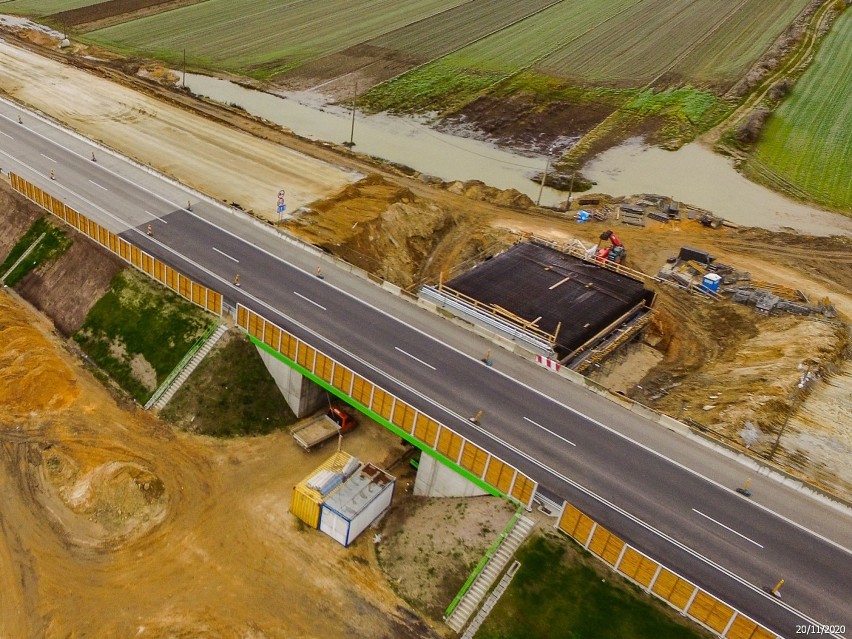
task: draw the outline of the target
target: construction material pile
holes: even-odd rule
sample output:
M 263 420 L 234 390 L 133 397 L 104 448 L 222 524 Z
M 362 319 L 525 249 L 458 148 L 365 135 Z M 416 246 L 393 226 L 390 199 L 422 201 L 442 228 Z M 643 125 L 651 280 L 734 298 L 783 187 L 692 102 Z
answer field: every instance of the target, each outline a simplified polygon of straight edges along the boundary
M 666 282 L 713 299 L 720 299 L 722 294 L 729 294 L 732 301 L 753 306 L 760 313 L 769 315 L 776 311 L 806 316 L 818 314 L 828 318 L 833 318 L 837 315 L 836 309 L 829 298 L 825 297 L 814 303 L 805 292 L 784 285 L 753 279 L 750 273 L 736 270 L 734 267 L 717 262 L 715 257 L 704 251 L 688 247 L 682 247 L 677 257 L 671 257 L 659 272 L 658 277 Z

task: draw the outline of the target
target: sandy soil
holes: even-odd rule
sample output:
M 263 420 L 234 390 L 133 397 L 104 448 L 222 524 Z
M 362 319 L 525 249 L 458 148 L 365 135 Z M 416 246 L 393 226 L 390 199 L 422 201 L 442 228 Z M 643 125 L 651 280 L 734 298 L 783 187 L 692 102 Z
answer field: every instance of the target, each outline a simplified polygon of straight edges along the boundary
M 0 298 L 0 483 L 4 499 L 0 546 L 0 637 L 194 637 L 425 637 L 430 633 L 388 586 L 374 562 L 368 533 L 348 551 L 318 532 L 299 526 L 288 510 L 291 487 L 321 461 L 328 451 L 305 455 L 285 432 L 263 437 L 226 441 L 174 433 L 146 414 L 124 411 L 63 347 L 46 322 L 3 292 Z M 346 449 L 365 460 L 381 463 L 399 444 L 383 429 L 363 427 L 346 438 Z
M 142 163 L 157 167 L 161 171 L 218 199 L 236 203 L 270 220 L 276 219 L 277 192 L 285 189 L 288 209 L 292 211 L 334 192 L 359 176 L 353 172 L 250 136 L 242 132 L 198 118 L 175 106 L 155 101 L 128 88 L 42 57 L 0 41 L 0 90 L 19 101 L 31 105 L 93 139 L 100 140 Z
M 395 590 L 434 618 L 440 618 L 476 565 L 510 520 L 514 510 L 506 501 L 490 496 L 471 498 L 434 498 L 418 497 L 407 493 L 395 500 L 395 505 L 382 522 L 381 528 L 382 542 L 376 546 L 376 553 L 382 566 Z

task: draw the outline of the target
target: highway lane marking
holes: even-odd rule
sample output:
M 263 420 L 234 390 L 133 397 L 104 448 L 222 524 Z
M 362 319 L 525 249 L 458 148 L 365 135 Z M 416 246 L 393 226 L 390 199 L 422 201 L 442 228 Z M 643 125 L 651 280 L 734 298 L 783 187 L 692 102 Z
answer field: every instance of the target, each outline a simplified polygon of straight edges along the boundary
M 10 140 L 14 140 L 14 138 L 10 135 L 9 135 L 4 132 L 0 131 L 0 135 L 2 135 L 10 139 Z
M 322 310 L 327 312 L 327 308 L 323 306 L 315 301 L 301 294 L 296 291 L 292 292 L 297 296 L 306 301 L 316 306 Z
M 733 533 L 755 545 L 762 549 L 764 548 L 764 546 L 744 535 L 726 525 L 711 517 L 699 511 L 692 507 L 692 511 L 701 516 Z
M 58 162 L 54 159 L 42 153 L 40 153 L 41 156 L 54 163 L 56 163 Z
M 145 213 L 156 219 L 157 219 L 164 224 L 168 224 L 168 222 L 161 217 L 150 212 L 151 211 L 145 210 Z
M 213 250 L 231 260 L 237 263 L 241 262 L 236 258 L 235 258 L 220 250 L 215 247 L 211 247 L 212 249 Z
M 401 353 L 418 362 L 434 371 L 437 370 L 434 366 L 401 349 L 395 346 L 394 348 Z
M 106 191 L 110 190 L 109 189 L 97 183 L 92 180 L 88 180 L 89 182 L 98 187 Z
M 547 432 L 553 436 L 571 445 L 572 446 L 576 447 L 575 443 L 556 433 L 536 422 L 525 416 L 524 415 L 523 419 L 528 422 Z

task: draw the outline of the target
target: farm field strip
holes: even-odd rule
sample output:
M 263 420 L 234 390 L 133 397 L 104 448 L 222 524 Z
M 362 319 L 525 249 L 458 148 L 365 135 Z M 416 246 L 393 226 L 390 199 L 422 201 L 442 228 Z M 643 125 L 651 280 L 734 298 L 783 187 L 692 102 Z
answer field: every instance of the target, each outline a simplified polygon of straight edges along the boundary
M 852 210 L 852 170 L 850 166 L 852 151 L 852 82 L 852 11 L 848 10 L 840 16 L 819 50 L 811 66 L 795 86 L 791 94 L 769 119 L 749 164 L 751 170 L 758 172 L 763 168 L 800 189 L 818 202 L 848 211 Z
M 680 62 L 676 68 L 680 75 L 692 78 L 697 82 L 715 82 L 722 80 L 731 83 L 742 76 L 808 4 L 808 0 L 790 0 L 783 2 L 768 3 L 749 0 L 726 25 L 724 29 L 714 32 L 703 45 Z
M 14 14 L 34 16 L 42 16 L 86 6 L 99 4 L 103 0 L 12 0 L 7 2 L 0 2 L 0 13 Z
M 217 66 L 234 71 L 250 72 L 261 67 L 271 67 L 271 71 L 280 71 L 336 51 L 340 51 L 463 3 L 464 0 L 370 0 L 354 3 L 349 0 L 331 0 L 321 3 L 305 0 L 210 0 L 201 3 L 87 33 L 87 39 L 104 44 L 175 56 L 185 47 L 190 58 L 212 66 Z
M 607 20 L 624 9 L 642 2 L 644 0 L 612 0 L 604 3 L 591 0 L 580 0 L 575 2 L 562 2 L 552 7 L 458 51 L 445 59 L 450 65 L 503 72 L 512 72 L 529 65 L 541 57 L 550 53 L 583 32 Z
M 564 75 L 565 69 L 571 69 L 571 76 L 594 82 L 641 84 L 649 81 L 672 66 L 679 77 L 704 81 L 732 80 L 743 73 L 772 42 L 808 1 L 797 0 L 768 7 L 760 0 L 648 0 L 622 16 L 618 22 L 607 24 L 604 31 L 593 31 L 574 41 L 542 62 L 537 68 L 550 74 Z M 707 40 L 696 46 L 696 41 L 704 36 Z
M 370 45 L 404 52 L 426 60 L 438 58 L 537 12 L 551 5 L 557 4 L 562 0 L 527 0 L 523 3 L 512 0 L 474 0 L 436 15 L 401 28 L 368 42 Z

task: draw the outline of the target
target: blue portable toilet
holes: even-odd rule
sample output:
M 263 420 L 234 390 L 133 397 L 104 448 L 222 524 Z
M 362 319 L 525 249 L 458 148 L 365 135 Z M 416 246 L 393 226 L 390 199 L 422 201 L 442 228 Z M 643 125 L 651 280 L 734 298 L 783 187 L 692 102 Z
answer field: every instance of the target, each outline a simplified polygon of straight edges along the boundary
M 722 279 L 718 274 L 712 273 L 708 273 L 703 278 L 702 283 L 700 288 L 704 291 L 710 293 L 717 293 Z

